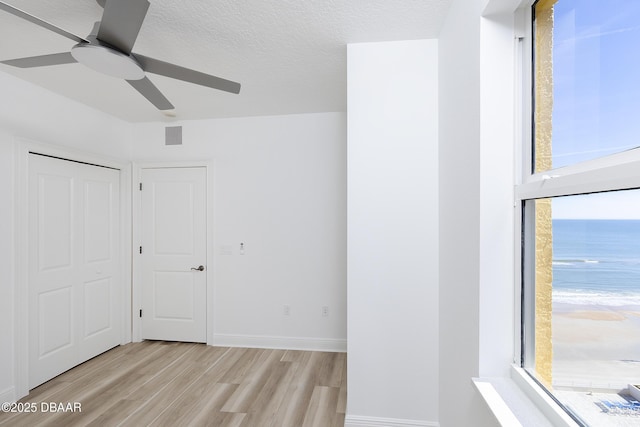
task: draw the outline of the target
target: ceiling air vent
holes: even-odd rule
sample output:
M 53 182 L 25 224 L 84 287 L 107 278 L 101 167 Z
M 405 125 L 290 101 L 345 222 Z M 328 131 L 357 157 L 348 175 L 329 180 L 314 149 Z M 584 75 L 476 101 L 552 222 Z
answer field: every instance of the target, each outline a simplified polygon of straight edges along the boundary
M 182 145 L 182 126 L 174 126 L 170 127 L 165 127 L 165 145 Z

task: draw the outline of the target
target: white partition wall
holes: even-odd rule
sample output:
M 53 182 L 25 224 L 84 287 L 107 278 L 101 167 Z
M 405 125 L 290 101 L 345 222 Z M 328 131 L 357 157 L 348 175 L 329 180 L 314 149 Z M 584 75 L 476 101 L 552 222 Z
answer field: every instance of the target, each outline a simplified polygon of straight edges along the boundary
M 438 69 L 438 42 L 433 40 L 395 42 L 348 45 L 348 354 L 348 402 L 346 426 L 382 425 L 389 426 L 436 426 L 438 418 Z
M 0 271 L 4 271 L 0 286 L 0 402 L 10 401 L 16 398 L 13 383 L 13 375 L 14 357 L 12 344 L 14 339 L 13 322 L 13 301 L 14 295 L 13 284 L 15 275 L 14 268 L 15 259 L 14 254 L 14 196 L 13 192 L 14 178 L 14 145 L 12 137 L 0 130 L 0 198 L 3 202 L 0 206 L 0 251 Z
M 207 215 L 211 226 L 208 249 L 212 262 L 207 268 L 208 280 L 213 280 L 213 292 L 208 293 L 213 314 L 207 320 L 208 339 L 215 345 L 306 349 L 340 351 L 346 350 L 346 121 L 344 113 L 318 113 L 280 116 L 198 120 L 175 122 L 183 127 L 183 145 L 165 145 L 165 127 L 163 123 L 148 123 L 135 125 L 133 155 L 140 164 L 171 162 L 192 162 L 195 158 L 211 161 L 209 188 L 211 205 Z M 325 305 L 329 313 L 323 315 Z

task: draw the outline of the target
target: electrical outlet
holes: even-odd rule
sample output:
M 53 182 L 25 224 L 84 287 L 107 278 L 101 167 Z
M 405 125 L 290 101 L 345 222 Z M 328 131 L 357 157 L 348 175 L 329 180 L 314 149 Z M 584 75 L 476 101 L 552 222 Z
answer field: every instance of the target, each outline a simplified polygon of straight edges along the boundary
M 323 306 L 322 309 L 322 316 L 324 317 L 328 317 L 329 315 L 329 307 L 327 306 Z
M 290 316 L 290 306 L 288 305 L 284 305 L 283 308 L 283 315 L 286 316 Z

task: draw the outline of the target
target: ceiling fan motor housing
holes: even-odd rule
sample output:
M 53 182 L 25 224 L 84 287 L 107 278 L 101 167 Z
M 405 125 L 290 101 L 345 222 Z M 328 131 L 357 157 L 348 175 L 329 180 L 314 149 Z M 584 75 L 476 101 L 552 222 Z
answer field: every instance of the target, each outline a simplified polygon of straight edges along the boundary
M 127 80 L 139 80 L 145 77 L 144 71 L 136 59 L 132 56 L 122 53 L 117 50 L 103 44 L 96 40 L 96 43 L 86 43 L 82 42 L 74 46 L 71 50 L 71 54 L 76 61 L 94 70 L 107 75 L 120 78 Z

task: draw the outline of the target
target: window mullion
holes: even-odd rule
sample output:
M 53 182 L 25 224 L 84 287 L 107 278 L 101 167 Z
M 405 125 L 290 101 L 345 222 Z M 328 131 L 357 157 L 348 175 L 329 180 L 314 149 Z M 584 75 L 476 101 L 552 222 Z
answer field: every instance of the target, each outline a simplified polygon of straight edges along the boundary
M 640 160 L 619 165 L 584 172 L 567 175 L 536 176 L 537 180 L 516 186 L 515 191 L 516 200 L 523 200 L 579 194 L 583 194 L 627 189 L 640 188 Z

